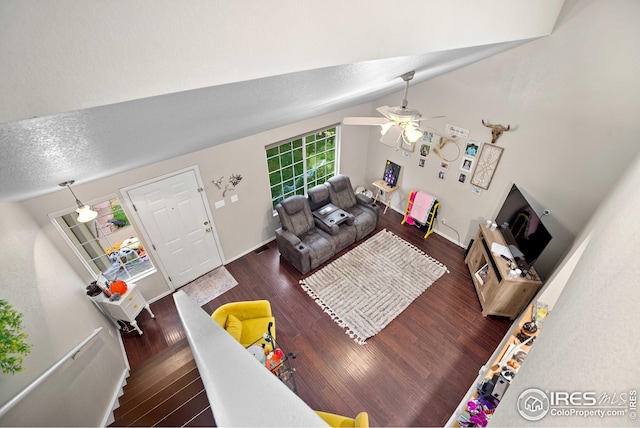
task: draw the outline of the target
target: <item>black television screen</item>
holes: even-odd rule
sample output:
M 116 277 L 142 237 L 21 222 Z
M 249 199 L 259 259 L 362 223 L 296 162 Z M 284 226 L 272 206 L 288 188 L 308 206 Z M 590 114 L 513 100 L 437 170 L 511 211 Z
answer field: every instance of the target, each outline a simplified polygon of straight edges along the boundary
M 392 187 L 396 187 L 399 178 L 400 166 L 388 160 L 387 160 L 385 168 L 383 177 L 384 181 Z
M 532 265 L 540 255 L 552 238 L 535 211 L 514 183 L 495 220 L 499 226 L 505 240 L 516 260 L 523 259 L 528 266 Z

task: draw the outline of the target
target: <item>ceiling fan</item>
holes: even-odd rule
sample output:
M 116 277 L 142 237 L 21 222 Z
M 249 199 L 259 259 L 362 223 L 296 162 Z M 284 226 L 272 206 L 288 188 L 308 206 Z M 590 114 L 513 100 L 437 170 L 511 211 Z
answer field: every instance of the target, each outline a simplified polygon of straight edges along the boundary
M 408 104 L 407 97 L 409 82 L 414 77 L 415 71 L 411 71 L 400 76 L 405 82 L 405 91 L 401 106 L 392 107 L 386 106 L 382 106 L 375 109 L 384 116 L 382 117 L 346 117 L 342 120 L 344 125 L 377 125 L 381 126 L 381 135 L 380 142 L 386 145 L 393 147 L 397 150 L 404 145 L 413 150 L 413 145 L 423 137 L 424 131 L 419 128 L 419 121 L 423 120 L 419 111 L 406 108 Z M 432 117 L 438 118 L 443 116 Z

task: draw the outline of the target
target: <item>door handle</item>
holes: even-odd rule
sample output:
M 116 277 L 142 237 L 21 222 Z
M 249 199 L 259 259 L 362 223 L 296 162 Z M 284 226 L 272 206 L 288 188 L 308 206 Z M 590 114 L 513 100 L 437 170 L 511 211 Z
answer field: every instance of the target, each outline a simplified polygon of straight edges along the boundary
M 206 232 L 210 232 L 213 230 L 210 228 L 205 229 Z
M 206 221 L 205 220 L 204 225 L 208 225 L 209 223 L 210 222 Z

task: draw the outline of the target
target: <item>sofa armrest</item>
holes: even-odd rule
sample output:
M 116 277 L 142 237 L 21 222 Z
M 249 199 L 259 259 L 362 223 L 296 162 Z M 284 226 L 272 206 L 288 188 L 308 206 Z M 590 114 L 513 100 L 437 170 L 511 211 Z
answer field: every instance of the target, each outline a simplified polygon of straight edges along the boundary
M 358 193 L 356 194 L 355 194 L 357 202 L 360 204 L 367 205 L 371 205 L 373 202 L 373 198 L 371 198 L 363 194 L 359 193 Z
M 305 274 L 311 270 L 311 249 L 301 241 L 297 236 L 290 232 L 280 228 L 276 230 L 276 240 L 281 256 L 294 266 L 300 273 Z
M 276 230 L 276 235 L 285 240 L 289 245 L 294 246 L 295 246 L 301 243 L 301 241 L 297 236 L 290 232 L 286 230 L 279 228 L 280 229 Z

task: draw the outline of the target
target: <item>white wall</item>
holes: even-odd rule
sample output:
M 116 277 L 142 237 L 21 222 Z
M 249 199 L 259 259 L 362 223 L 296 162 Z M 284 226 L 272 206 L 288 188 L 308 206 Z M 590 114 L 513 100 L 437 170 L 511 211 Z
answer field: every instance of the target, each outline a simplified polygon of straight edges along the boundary
M 470 130 L 470 138 L 484 142 L 490 141 L 490 130 L 481 124 L 482 119 L 490 123 L 511 124 L 512 130 L 503 134 L 496 144 L 506 148 L 489 189 L 478 196 L 472 193 L 470 184 L 459 185 L 457 178 L 460 159 L 452 162 L 445 180 L 438 180 L 437 175 L 441 159 L 430 155 L 424 168 L 418 168 L 418 152 L 405 159 L 401 153 L 378 143 L 371 148 L 366 177 L 371 180 L 381 177 L 385 160 L 390 159 L 403 166 L 400 182 L 402 189 L 393 199 L 393 207 L 403 212 L 409 190 L 416 188 L 436 195 L 441 201 L 440 216 L 459 233 L 461 241 L 466 245 L 476 232 L 478 223 L 496 215 L 512 183 L 516 183 L 539 214 L 546 208 L 552 212 L 542 220 L 554 238 L 536 264 L 538 271 L 547 279 L 572 242 L 638 152 L 637 136 L 640 131 L 637 120 L 640 113 L 640 86 L 636 83 L 640 70 L 640 56 L 635 55 L 635 41 L 640 39 L 640 31 L 635 21 L 640 14 L 640 3 L 633 1 L 581 1 L 566 3 L 553 34 L 409 88 L 409 107 L 418 109 L 425 117 L 446 114 L 446 118 L 422 122 L 442 132 L 447 122 Z M 374 105 L 399 105 L 402 97 L 400 93 L 374 101 Z M 440 223 L 439 230 L 454 240 L 458 239 L 454 231 Z M 378 140 L 377 130 L 372 130 L 371 141 Z
M 85 293 L 85 283 L 60 254 L 21 203 L 0 203 L 0 257 L 3 267 L 0 271 L 0 299 L 6 300 L 22 313 L 24 329 L 29 336 L 27 341 L 33 346 L 30 354 L 24 358 L 24 370 L 13 375 L 0 374 L 0 405 L 5 404 L 97 328 L 105 328 L 92 344 L 88 345 L 78 360 L 65 366 L 64 393 L 60 392 L 60 384 L 46 382 L 34 396 L 28 396 L 20 407 L 0 420 L 1 425 L 27 424 L 32 426 L 73 425 L 95 426 L 102 423 L 121 378 L 128 366 L 121 351 L 118 332 L 87 297 Z
M 367 104 L 324 115 L 182 156 L 83 185 L 74 186 L 74 191 L 84 203 L 100 200 L 124 187 L 189 166 L 198 164 L 222 248 L 224 260 L 228 262 L 273 239 L 275 230 L 279 225 L 278 219 L 273 217 L 270 196 L 265 149 L 268 145 L 339 123 L 346 116 L 370 114 L 371 105 Z M 47 235 L 87 284 L 92 281 L 90 274 L 50 222 L 47 214 L 70 208 L 74 199 L 65 189 L 58 192 L 25 201 L 24 206 L 28 209 Z M 339 171 L 350 176 L 354 186 L 363 185 L 367 158 L 367 143 L 368 129 L 364 127 L 342 127 Z M 137 282 L 140 290 L 147 300 L 153 300 L 168 293 L 170 289 L 164 277 L 158 272 Z M 240 174 L 243 178 L 235 190 L 222 197 L 223 190 L 218 189 L 212 182 L 224 175 L 226 181 L 231 174 Z M 214 202 L 225 199 L 225 206 L 219 209 L 215 208 Z M 235 194 L 239 200 L 231 204 L 230 197 Z M 152 260 L 157 263 L 153 251 L 148 251 Z M 152 247 L 144 243 L 147 250 Z

